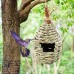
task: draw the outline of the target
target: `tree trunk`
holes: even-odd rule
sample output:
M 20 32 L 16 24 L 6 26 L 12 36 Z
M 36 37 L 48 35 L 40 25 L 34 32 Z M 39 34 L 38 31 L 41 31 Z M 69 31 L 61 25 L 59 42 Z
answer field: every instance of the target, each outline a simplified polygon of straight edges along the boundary
M 17 0 L 2 0 L 2 23 L 3 37 L 3 59 L 2 70 L 2 74 L 19 74 L 20 64 L 20 52 L 18 44 L 17 44 L 11 35 L 10 30 L 12 30 L 16 32 L 18 35 L 19 33 L 20 27 L 19 16 L 17 15 L 19 15 L 17 11 Z

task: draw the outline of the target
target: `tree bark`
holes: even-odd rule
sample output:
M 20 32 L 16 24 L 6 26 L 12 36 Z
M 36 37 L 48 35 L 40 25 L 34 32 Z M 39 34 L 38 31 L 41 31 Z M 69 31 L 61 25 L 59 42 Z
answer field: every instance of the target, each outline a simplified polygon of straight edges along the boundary
M 19 15 L 17 11 L 17 0 L 4 0 L 0 1 L 2 2 L 2 23 L 3 37 L 3 57 L 2 70 L 2 74 L 19 74 L 20 66 L 20 53 L 19 46 L 15 41 L 11 35 L 10 30 L 12 30 L 16 32 L 18 34 L 19 34 L 20 26 Z

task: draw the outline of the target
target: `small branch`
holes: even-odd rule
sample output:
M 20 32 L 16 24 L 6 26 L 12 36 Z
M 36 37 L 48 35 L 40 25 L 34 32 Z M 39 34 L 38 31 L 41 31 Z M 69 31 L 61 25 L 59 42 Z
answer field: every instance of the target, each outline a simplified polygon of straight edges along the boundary
M 60 64 L 60 58 L 58 60 L 57 69 L 58 71 Z
M 38 4 L 45 2 L 45 0 L 38 0 L 34 1 L 29 5 L 22 11 L 21 12 L 22 15 L 25 13 L 29 12 L 32 8 Z
M 55 61 L 54 64 L 54 74 L 57 74 L 57 66 Z
M 33 0 L 22 0 L 21 5 L 19 11 L 22 11 L 26 6 L 30 4 Z
M 46 1 L 49 1 L 47 0 L 36 0 L 32 2 L 23 9 L 23 10 L 19 12 L 20 20 L 21 23 L 27 20 L 29 13 L 32 8 L 38 4 L 43 3 Z
M 50 14 L 51 15 L 57 8 L 53 10 Z

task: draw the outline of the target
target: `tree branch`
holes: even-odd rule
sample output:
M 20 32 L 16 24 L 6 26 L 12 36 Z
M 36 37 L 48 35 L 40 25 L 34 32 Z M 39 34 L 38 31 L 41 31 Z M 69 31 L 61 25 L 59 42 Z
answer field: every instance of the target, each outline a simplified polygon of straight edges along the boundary
M 28 5 L 33 1 L 35 0 L 22 0 L 19 11 L 21 11 Z
M 32 8 L 38 4 L 43 3 L 46 1 L 49 1 L 47 0 L 36 0 L 32 2 L 21 11 L 19 12 L 20 22 L 21 23 L 27 20 L 29 13 Z

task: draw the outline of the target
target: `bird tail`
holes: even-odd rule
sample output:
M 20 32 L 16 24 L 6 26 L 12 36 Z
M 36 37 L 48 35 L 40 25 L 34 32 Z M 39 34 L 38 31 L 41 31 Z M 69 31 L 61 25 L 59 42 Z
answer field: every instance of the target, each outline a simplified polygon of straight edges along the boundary
M 21 45 L 20 47 L 20 51 L 22 56 L 24 57 L 28 57 L 30 53 L 30 50 L 24 47 L 24 48 L 23 50 Z

